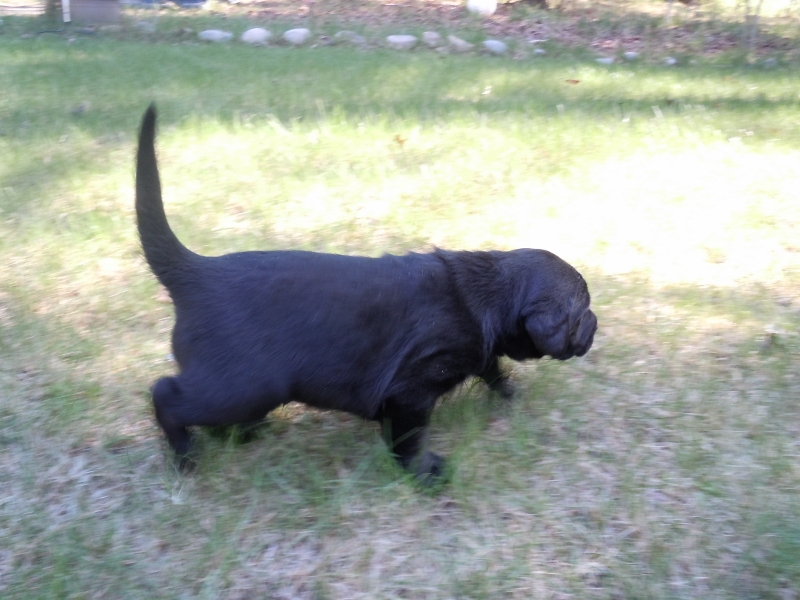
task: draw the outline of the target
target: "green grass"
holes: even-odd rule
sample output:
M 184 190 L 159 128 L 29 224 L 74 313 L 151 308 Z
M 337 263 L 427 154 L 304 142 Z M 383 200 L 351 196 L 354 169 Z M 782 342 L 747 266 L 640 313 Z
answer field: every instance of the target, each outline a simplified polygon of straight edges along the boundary
M 518 60 L 344 48 L 260 49 L 140 40 L 133 34 L 21 39 L 30 22 L 7 17 L 0 45 L 0 331 L 0 596 L 5 598 L 94 597 L 155 598 L 791 598 L 800 591 L 800 514 L 797 509 L 800 375 L 800 201 L 800 112 L 796 70 L 704 61 L 672 70 L 647 63 L 605 67 L 567 51 L 555 58 Z M 150 413 L 148 385 L 175 367 L 168 357 L 172 313 L 140 256 L 133 218 L 133 152 L 139 117 L 153 99 L 160 108 L 159 154 L 168 215 L 182 240 L 201 253 L 290 247 L 368 255 L 433 248 L 548 247 L 580 269 L 588 279 L 600 325 L 594 349 L 582 360 L 504 366 L 513 369 L 519 396 L 505 404 L 471 383 L 442 401 L 434 416 L 430 444 L 451 458 L 453 482 L 435 494 L 422 493 L 391 462 L 374 427 L 346 415 L 287 406 L 274 413 L 257 441 L 244 445 L 200 431 L 200 465 L 193 475 L 175 473 Z

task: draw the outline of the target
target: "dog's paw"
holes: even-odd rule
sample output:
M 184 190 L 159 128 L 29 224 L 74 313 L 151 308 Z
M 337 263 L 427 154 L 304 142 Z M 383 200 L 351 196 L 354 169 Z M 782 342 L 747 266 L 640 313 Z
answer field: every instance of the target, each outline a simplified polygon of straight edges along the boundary
M 447 478 L 446 473 L 446 460 L 441 456 L 432 452 L 424 451 L 412 464 L 412 470 L 418 483 L 425 488 L 430 488 L 446 482 Z
M 188 454 L 175 455 L 175 464 L 178 471 L 183 474 L 189 474 L 193 472 L 197 467 L 197 463 L 195 459 L 192 455 L 187 453 Z
M 503 398 L 507 400 L 513 398 L 515 391 L 515 387 L 507 376 L 496 380 L 489 385 L 491 391 L 498 394 Z

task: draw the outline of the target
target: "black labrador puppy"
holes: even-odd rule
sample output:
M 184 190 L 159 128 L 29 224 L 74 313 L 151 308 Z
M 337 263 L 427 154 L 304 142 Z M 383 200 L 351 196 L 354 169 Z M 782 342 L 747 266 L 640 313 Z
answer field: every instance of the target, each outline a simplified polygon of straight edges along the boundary
M 200 256 L 187 249 L 172 232 L 164 212 L 154 144 L 156 112 L 152 104 L 144 115 L 140 133 L 136 173 L 136 208 L 139 234 L 147 263 L 173 299 L 176 318 L 171 345 L 181 373 L 158 380 L 152 390 L 156 417 L 175 453 L 185 459 L 190 449 L 189 426 L 214 426 L 255 423 L 278 406 L 294 400 L 319 408 L 342 410 L 383 424 L 389 446 L 402 466 L 428 480 L 441 474 L 444 459 L 423 449 L 424 433 L 437 398 L 471 376 L 481 376 L 491 388 L 509 397 L 512 392 L 496 361 L 503 355 L 518 361 L 549 356 L 561 360 L 584 355 L 591 347 L 597 324 L 586 283 L 574 268 L 546 250 L 521 249 L 508 252 L 455 252 L 440 250 L 427 254 L 387 255 L 376 258 L 293 251 L 245 252 L 215 257 Z

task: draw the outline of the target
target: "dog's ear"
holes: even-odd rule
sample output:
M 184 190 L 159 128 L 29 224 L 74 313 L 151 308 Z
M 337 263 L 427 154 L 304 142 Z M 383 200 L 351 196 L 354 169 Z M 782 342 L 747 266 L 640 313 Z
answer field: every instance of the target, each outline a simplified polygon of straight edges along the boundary
M 597 328 L 597 320 L 596 316 L 591 310 L 587 309 L 581 316 L 577 324 L 572 327 L 572 332 L 570 342 L 575 356 L 582 356 L 591 348 Z
M 544 356 L 551 356 L 555 358 L 568 358 L 569 340 L 568 312 L 562 309 L 549 307 L 550 308 L 536 308 L 524 315 L 524 322 L 525 328 L 538 353 Z

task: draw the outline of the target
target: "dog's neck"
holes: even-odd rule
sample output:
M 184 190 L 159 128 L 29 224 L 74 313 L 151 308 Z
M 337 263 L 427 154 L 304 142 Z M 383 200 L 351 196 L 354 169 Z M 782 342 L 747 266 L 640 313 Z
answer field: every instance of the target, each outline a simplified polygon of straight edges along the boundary
M 497 292 L 519 284 L 505 270 L 501 263 L 502 253 L 490 251 L 449 251 L 438 249 L 434 252 L 444 263 L 451 277 L 455 293 L 470 313 L 481 333 L 486 360 L 494 359 L 496 348 L 506 337 L 517 335 L 517 323 L 511 317 L 519 313 L 515 303 L 519 293 L 513 293 L 508 296 L 500 296 Z

